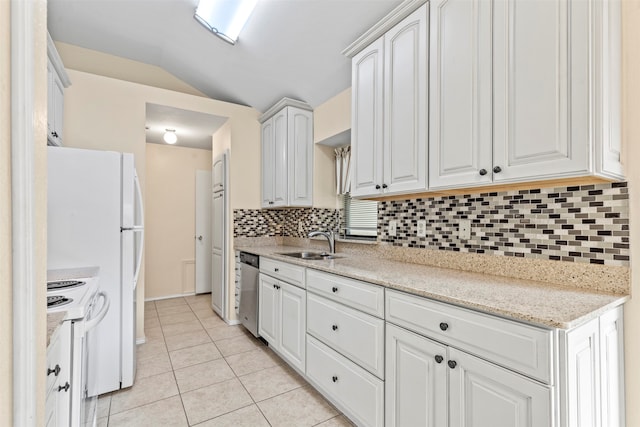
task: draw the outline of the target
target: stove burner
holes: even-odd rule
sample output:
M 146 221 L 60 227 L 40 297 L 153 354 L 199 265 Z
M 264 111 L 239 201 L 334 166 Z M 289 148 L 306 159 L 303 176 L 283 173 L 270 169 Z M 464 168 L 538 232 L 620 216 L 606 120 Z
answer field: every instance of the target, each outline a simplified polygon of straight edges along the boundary
M 84 285 L 87 283 L 83 281 L 73 280 L 61 280 L 59 281 L 53 281 L 47 283 L 47 291 L 51 291 L 63 289 L 68 289 Z
M 69 304 L 73 301 L 73 299 L 62 296 L 48 296 L 47 299 L 47 308 L 57 307 Z

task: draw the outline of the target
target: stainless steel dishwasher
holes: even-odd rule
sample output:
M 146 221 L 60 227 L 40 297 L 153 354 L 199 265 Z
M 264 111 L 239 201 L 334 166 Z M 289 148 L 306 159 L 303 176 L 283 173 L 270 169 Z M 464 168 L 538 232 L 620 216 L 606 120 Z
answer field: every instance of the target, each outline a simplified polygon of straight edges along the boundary
M 244 327 L 248 329 L 254 336 L 258 337 L 258 295 L 259 273 L 259 256 L 244 252 L 240 252 L 240 289 L 239 314 L 240 320 Z

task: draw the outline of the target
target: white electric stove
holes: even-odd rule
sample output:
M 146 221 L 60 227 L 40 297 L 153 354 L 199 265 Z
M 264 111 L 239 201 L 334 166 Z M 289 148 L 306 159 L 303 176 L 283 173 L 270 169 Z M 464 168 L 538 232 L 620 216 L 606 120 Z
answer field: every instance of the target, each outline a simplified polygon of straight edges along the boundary
M 72 269 L 49 270 L 47 276 L 47 313 L 66 312 L 64 322 L 71 322 L 71 337 L 67 337 L 63 342 L 69 342 L 68 346 L 70 365 L 70 387 L 63 391 L 69 393 L 70 409 L 68 418 L 63 416 L 62 420 L 67 419 L 70 426 L 94 426 L 96 422 L 97 394 L 97 359 L 99 355 L 96 349 L 97 344 L 94 329 L 105 317 L 109 309 L 109 297 L 99 288 L 99 268 L 95 267 Z

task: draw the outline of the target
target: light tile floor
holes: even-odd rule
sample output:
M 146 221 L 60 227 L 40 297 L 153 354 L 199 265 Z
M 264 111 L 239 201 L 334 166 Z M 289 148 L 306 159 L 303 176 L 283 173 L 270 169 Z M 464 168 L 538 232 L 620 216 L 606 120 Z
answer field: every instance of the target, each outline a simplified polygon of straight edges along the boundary
M 293 426 L 297 427 L 310 426 L 335 427 L 353 425 L 265 345 L 251 335 L 241 326 L 229 326 L 214 313 L 210 306 L 211 295 L 201 295 L 145 303 L 145 327 L 146 343 L 137 347 L 137 373 L 134 387 L 100 396 L 98 403 L 98 427 L 138 426 L 265 427 Z

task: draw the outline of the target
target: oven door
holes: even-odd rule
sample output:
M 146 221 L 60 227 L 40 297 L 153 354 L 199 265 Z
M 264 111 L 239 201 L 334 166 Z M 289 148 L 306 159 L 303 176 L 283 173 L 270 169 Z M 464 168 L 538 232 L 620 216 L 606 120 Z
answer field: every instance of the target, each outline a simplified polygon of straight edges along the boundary
M 82 426 L 94 426 L 96 422 L 97 410 L 97 391 L 99 388 L 96 382 L 98 377 L 97 373 L 98 365 L 97 360 L 100 356 L 97 350 L 98 338 L 95 328 L 104 318 L 109 310 L 110 302 L 106 293 L 99 291 L 93 299 L 84 321 L 84 330 L 83 349 L 81 358 L 82 362 L 81 381 L 80 421 Z

